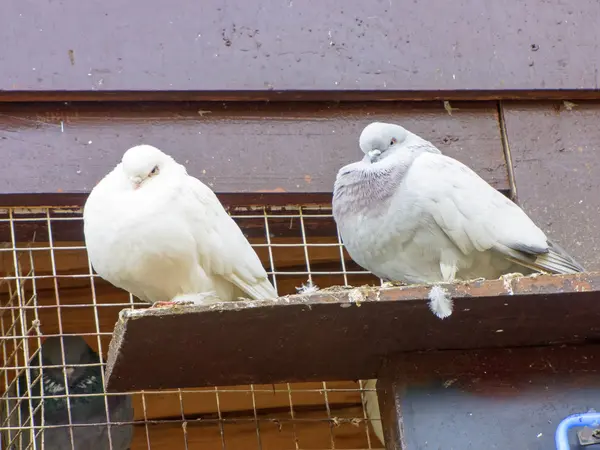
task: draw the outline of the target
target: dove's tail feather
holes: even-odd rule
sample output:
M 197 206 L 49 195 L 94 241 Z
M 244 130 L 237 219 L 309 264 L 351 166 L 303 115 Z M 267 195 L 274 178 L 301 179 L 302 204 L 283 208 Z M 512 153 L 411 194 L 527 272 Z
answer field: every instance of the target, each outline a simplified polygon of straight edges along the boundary
M 569 274 L 585 272 L 585 268 L 572 257 L 561 247 L 558 244 L 548 241 L 548 251 L 544 253 L 529 253 L 522 251 L 513 250 L 507 258 L 520 265 L 539 272 L 546 272 L 556 274 Z
M 276 298 L 279 296 L 273 286 L 267 278 L 257 283 L 251 284 L 236 275 L 231 275 L 231 281 L 235 284 L 253 299 L 256 300 Z
M 363 401 L 364 409 L 369 419 L 374 432 L 382 445 L 385 445 L 384 438 L 383 429 L 381 421 L 380 411 L 377 393 L 375 390 L 377 381 L 375 378 L 364 382 L 364 389 L 368 390 L 364 392 Z

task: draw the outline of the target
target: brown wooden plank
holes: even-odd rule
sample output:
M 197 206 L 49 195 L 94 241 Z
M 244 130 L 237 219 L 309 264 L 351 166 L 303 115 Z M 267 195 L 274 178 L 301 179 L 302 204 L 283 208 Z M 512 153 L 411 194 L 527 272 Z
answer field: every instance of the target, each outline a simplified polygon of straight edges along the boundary
M 597 149 L 600 138 L 600 102 L 580 102 L 574 105 L 557 102 L 547 102 L 539 104 L 504 103 L 504 113 L 510 149 L 514 167 L 518 199 L 525 210 L 550 237 L 564 246 L 590 270 L 600 267 L 600 175 L 600 154 Z
M 110 0 L 102 2 L 53 2 L 45 0 L 33 7 L 29 3 L 12 2 L 0 17 L 0 39 L 4 47 L 1 63 L 0 91 L 30 95 L 52 91 L 76 92 L 167 91 L 236 92 L 242 99 L 247 92 L 272 92 L 271 98 L 283 91 L 411 91 L 578 89 L 598 89 L 598 53 L 600 6 L 595 0 L 580 0 L 576 5 L 558 0 L 524 0 L 511 9 L 497 3 L 463 0 L 433 5 L 427 2 L 366 2 L 306 1 L 224 2 L 213 0 L 200 3 L 178 0 L 169 3 Z
M 254 405 L 259 415 L 275 412 L 290 413 L 290 397 L 292 406 L 298 411 L 326 411 L 326 407 L 346 408 L 361 405 L 361 395 L 358 383 L 349 381 L 327 382 L 325 391 L 322 382 L 286 384 L 218 387 L 187 389 L 180 390 L 162 391 L 149 391 L 133 394 L 133 404 L 135 412 L 135 420 L 143 420 L 145 410 L 147 419 L 178 419 L 184 414 L 188 419 L 205 418 L 213 418 L 218 411 L 229 417 L 234 417 L 254 410 Z M 217 396 L 219 404 L 217 408 Z
M 148 425 L 148 434 L 152 449 L 186 450 L 188 449 L 223 450 L 223 441 L 227 450 L 291 450 L 296 448 L 321 450 L 331 448 L 333 441 L 337 450 L 377 449 L 383 448 L 364 420 L 361 406 L 332 410 L 330 418 L 325 411 L 300 411 L 295 413 L 295 418 L 291 419 L 289 409 L 285 412 L 259 415 L 258 429 L 253 416 L 240 419 L 230 419 L 223 422 L 222 427 L 216 419 L 208 420 L 188 420 L 184 429 L 181 420 Z M 134 427 L 134 437 L 131 450 L 148 450 L 145 425 L 139 424 Z M 369 433 L 370 445 L 366 437 Z M 259 444 L 257 434 L 261 437 Z
M 310 296 L 292 296 L 278 300 L 259 302 L 234 302 L 206 307 L 186 307 L 123 312 L 116 326 L 108 357 L 107 380 L 109 390 L 164 388 L 224 384 L 269 383 L 282 381 L 375 378 L 383 356 L 400 351 L 542 345 L 551 342 L 577 342 L 600 337 L 598 302 L 600 273 L 563 276 L 544 276 L 449 285 L 447 289 L 455 300 L 454 313 L 449 320 L 440 321 L 429 311 L 427 302 L 428 286 L 411 286 L 381 290 L 377 288 L 323 291 Z M 187 348 L 187 352 L 173 352 L 177 348 Z M 540 310 L 545 320 L 539 320 Z
M 505 90 L 482 90 L 464 89 L 466 90 L 426 91 L 419 90 L 411 91 L 383 90 L 361 91 L 206 91 L 81 91 L 74 92 L 58 91 L 0 91 L 0 103 L 13 102 L 87 102 L 92 101 L 113 102 L 174 102 L 202 101 L 237 102 L 241 101 L 282 102 L 328 101 L 335 102 L 398 101 L 481 101 L 518 100 L 589 100 L 600 99 L 600 90 L 572 89 L 550 90 L 546 89 L 528 90 L 509 89 Z
M 199 178 L 218 193 L 230 194 L 253 193 L 325 194 L 329 201 L 336 174 L 340 167 L 361 158 L 358 137 L 364 126 L 375 120 L 396 122 L 432 141 L 444 152 L 468 164 L 499 189 L 507 188 L 507 175 L 498 125 L 496 104 L 492 103 L 457 103 L 451 117 L 440 102 L 431 103 L 339 104 L 312 103 L 242 104 L 205 103 L 167 104 L 85 104 L 81 105 L 47 104 L 0 104 L 0 158 L 7 163 L 0 166 L 0 194 L 35 195 L 28 200 L 39 205 L 39 194 L 85 194 L 119 162 L 125 150 L 140 143 L 152 144 L 169 153 L 188 168 L 189 173 Z

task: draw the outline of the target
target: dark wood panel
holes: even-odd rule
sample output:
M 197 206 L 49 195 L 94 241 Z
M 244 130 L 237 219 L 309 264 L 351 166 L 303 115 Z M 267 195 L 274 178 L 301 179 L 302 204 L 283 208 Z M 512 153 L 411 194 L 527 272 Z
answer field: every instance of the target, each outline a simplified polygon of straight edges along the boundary
M 600 268 L 600 127 L 600 102 L 581 102 L 574 105 L 557 102 L 548 102 L 541 104 L 504 103 L 504 113 L 509 143 L 515 174 L 518 200 L 526 211 L 548 235 L 566 248 L 590 270 Z
M 600 3 L 595 0 L 580 0 L 576 4 L 559 0 L 524 0 L 509 8 L 492 1 L 462 0 L 451 2 L 392 2 L 388 0 L 361 2 L 271 0 L 238 2 L 174 0 L 170 2 L 108 0 L 101 2 L 55 1 L 43 0 L 33 4 L 26 2 L 10 2 L 0 17 L 0 42 L 4 43 L 0 64 L 0 90 L 8 93 L 129 91 L 237 91 L 241 97 L 248 92 L 315 91 L 416 91 L 574 89 L 598 89 Z
M 331 192 L 337 171 L 343 165 L 360 159 L 358 137 L 364 126 L 376 119 L 400 123 L 434 143 L 444 152 L 467 163 L 500 190 L 508 187 L 506 166 L 498 127 L 497 109 L 494 103 L 457 103 L 450 116 L 440 102 L 432 103 L 373 103 L 327 104 L 323 103 L 233 104 L 224 103 L 144 104 L 0 104 L 0 157 L 5 163 L 0 166 L 0 194 L 15 194 L 30 202 L 29 194 L 60 195 L 73 194 L 75 200 L 82 201 L 95 184 L 119 162 L 124 151 L 135 144 L 146 143 L 159 147 L 187 166 L 189 173 L 199 178 L 220 194 L 304 194 L 327 194 Z
M 181 307 L 124 311 L 117 322 L 109 350 L 107 373 L 108 389 L 112 391 L 177 387 L 223 385 L 340 379 L 364 379 L 377 377 L 384 356 L 399 352 L 438 349 L 454 349 L 543 345 L 550 343 L 576 343 L 600 338 L 600 312 L 597 307 L 600 287 L 600 273 L 560 276 L 545 276 L 444 285 L 454 300 L 454 314 L 443 322 L 429 311 L 427 299 L 430 286 L 410 286 L 386 289 L 361 287 L 350 290 L 339 289 L 258 302 L 233 302 L 205 307 Z M 173 348 L 188 348 L 189 352 L 173 352 Z
M 395 381 L 395 389 L 389 395 L 403 415 L 394 420 L 402 429 L 403 449 L 416 450 L 421 448 L 421 443 L 427 440 L 429 448 L 468 449 L 546 449 L 555 448 L 554 436 L 559 423 L 572 414 L 589 412 L 592 405 L 600 403 L 600 345 L 583 345 L 579 346 L 552 346 L 506 349 L 430 352 L 396 355 L 389 369 L 391 379 Z M 576 430 L 571 430 L 569 440 L 571 449 L 584 449 L 577 442 Z

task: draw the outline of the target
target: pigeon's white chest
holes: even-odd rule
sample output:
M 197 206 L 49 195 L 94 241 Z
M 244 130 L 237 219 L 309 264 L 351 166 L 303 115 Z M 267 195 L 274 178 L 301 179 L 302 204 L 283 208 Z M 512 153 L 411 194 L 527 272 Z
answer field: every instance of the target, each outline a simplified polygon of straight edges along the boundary
M 141 204 L 133 196 L 116 200 L 108 207 L 102 209 L 86 211 L 85 231 L 88 253 L 93 266 L 100 276 L 115 285 L 130 292 L 140 299 L 151 302 L 168 301 L 178 295 L 209 290 L 212 286 L 210 280 L 199 266 L 196 243 L 185 221 L 181 220 L 181 216 L 173 202 L 156 198 L 151 202 Z

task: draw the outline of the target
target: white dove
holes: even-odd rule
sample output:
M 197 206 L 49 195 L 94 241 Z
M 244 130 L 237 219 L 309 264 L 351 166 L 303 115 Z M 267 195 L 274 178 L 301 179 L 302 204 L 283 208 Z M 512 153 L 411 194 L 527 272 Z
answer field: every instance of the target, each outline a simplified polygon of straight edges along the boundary
M 274 298 L 278 296 L 270 282 L 259 258 L 237 225 L 227 213 L 212 190 L 197 179 L 188 175 L 186 169 L 171 157 L 153 146 L 139 145 L 126 151 L 121 162 L 92 189 L 84 207 L 84 232 L 88 254 L 93 267 L 101 277 L 146 302 L 163 305 L 195 299 L 199 303 L 211 296 L 212 301 L 232 301 L 239 297 L 258 299 Z
M 451 282 L 459 279 L 496 278 L 515 272 L 526 274 L 537 272 L 566 273 L 584 272 L 584 268 L 556 244 L 551 243 L 542 230 L 535 225 L 522 209 L 495 189 L 464 164 L 441 153 L 434 145 L 398 125 L 375 122 L 367 126 L 360 135 L 359 145 L 365 155 L 363 159 L 339 169 L 335 183 L 333 201 L 333 214 L 345 246 L 354 261 L 377 276 L 388 281 L 415 283 Z M 452 313 L 452 301 L 443 295 L 430 296 L 430 308 L 441 319 Z M 380 417 L 375 393 L 367 393 L 366 403 L 371 419 Z M 383 442 L 381 425 L 376 432 Z M 374 387 L 374 380 L 369 380 L 369 387 Z

